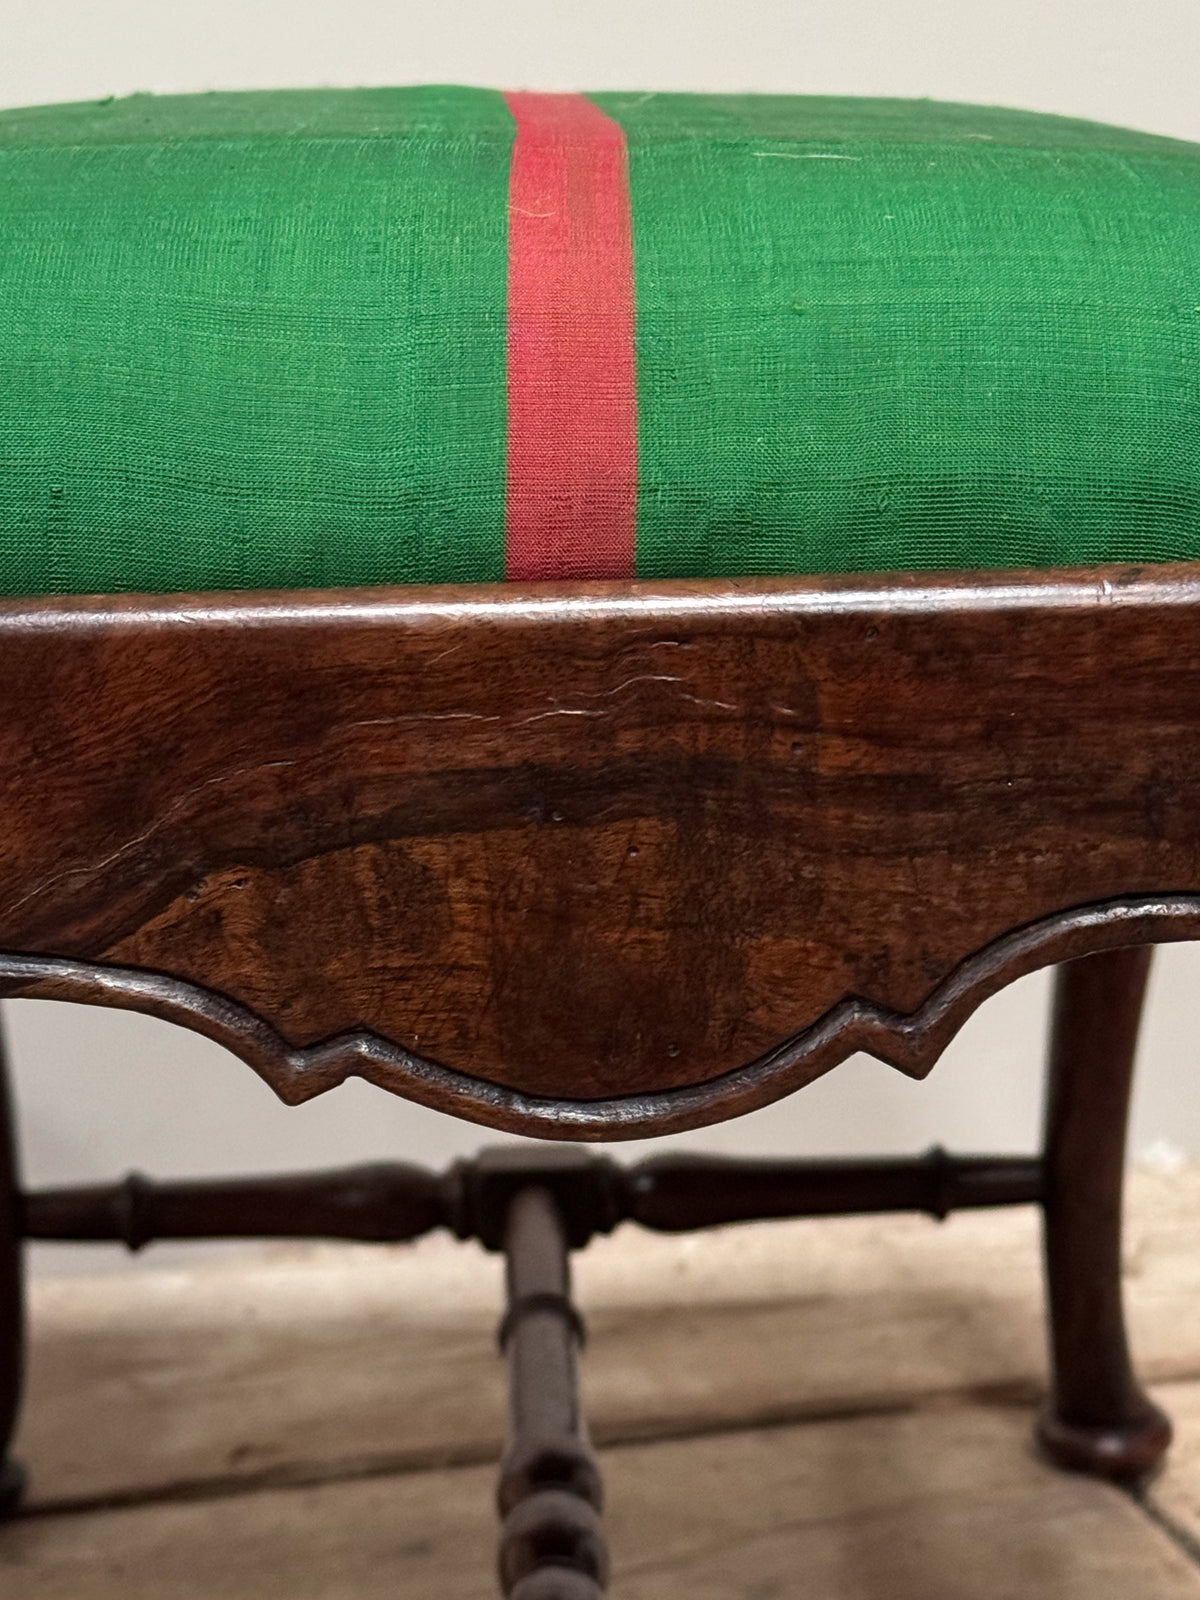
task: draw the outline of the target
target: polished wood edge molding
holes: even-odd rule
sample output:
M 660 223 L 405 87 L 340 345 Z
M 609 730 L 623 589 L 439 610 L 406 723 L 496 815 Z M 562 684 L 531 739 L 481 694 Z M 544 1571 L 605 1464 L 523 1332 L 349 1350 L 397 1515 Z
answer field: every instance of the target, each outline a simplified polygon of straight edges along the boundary
M 765 1106 L 824 1074 L 860 1050 L 919 1080 L 928 1074 L 952 1038 L 981 1002 L 1016 979 L 1042 967 L 1115 948 L 1200 938 L 1200 892 L 1147 897 L 1124 897 L 1058 912 L 1001 937 L 961 963 L 913 1013 L 900 1014 L 860 996 L 848 996 L 805 1030 L 759 1060 L 695 1086 L 608 1099 L 578 1100 L 529 1096 L 425 1059 L 367 1030 L 343 1034 L 307 1047 L 293 1047 L 263 1019 L 223 995 L 163 974 L 47 955 L 0 954 L 0 997 L 62 1000 L 133 1010 L 184 1025 L 216 1041 L 245 1062 L 289 1105 L 302 1103 L 355 1076 L 415 1102 L 505 1131 L 558 1139 L 591 1140 L 633 1139 L 703 1126 Z
M 1200 561 L 1144 565 L 1112 564 L 1054 569 L 979 569 L 742 578 L 664 579 L 389 586 L 319 590 L 238 591 L 156 594 L 53 595 L 0 599 L 0 633 L 187 627 L 347 625 L 490 619 L 500 624 L 557 623 L 583 616 L 663 621 L 737 614 L 814 616 L 832 613 L 921 613 L 1043 609 L 1068 610 L 1101 606 L 1200 606 Z

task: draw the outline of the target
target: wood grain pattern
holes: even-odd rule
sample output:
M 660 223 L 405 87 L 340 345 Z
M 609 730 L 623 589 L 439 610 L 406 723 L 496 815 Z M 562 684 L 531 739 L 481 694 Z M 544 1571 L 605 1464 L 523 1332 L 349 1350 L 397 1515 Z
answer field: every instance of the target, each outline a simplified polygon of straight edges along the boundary
M 864 1047 L 919 1076 L 982 996 L 1029 967 L 1096 949 L 1200 933 L 1200 568 L 1163 567 L 1068 573 L 378 591 L 341 594 L 12 602 L 0 606 L 0 932 L 5 992 L 127 1003 L 189 1021 L 239 1051 L 288 1099 L 304 1099 L 351 1073 L 503 1127 L 589 1138 L 687 1126 L 762 1104 Z
M 857 998 L 846 998 L 812 1026 L 761 1059 L 697 1085 L 608 1097 L 578 1098 L 566 1077 L 559 1095 L 532 1096 L 417 1056 L 366 1030 L 340 1035 L 309 1047 L 293 1047 L 262 1018 L 223 996 L 160 974 L 56 958 L 0 955 L 0 996 L 49 999 L 135 1010 L 188 1026 L 221 1044 L 250 1065 L 284 1102 L 296 1106 L 356 1076 L 415 1102 L 505 1131 L 566 1140 L 630 1139 L 702 1126 L 759 1108 L 814 1080 L 859 1050 L 917 1078 L 926 1076 L 956 1032 L 985 998 L 1038 967 L 1109 949 L 1200 937 L 1200 894 L 1116 901 L 1047 919 L 1001 939 L 961 965 L 915 1012 L 903 1016 Z

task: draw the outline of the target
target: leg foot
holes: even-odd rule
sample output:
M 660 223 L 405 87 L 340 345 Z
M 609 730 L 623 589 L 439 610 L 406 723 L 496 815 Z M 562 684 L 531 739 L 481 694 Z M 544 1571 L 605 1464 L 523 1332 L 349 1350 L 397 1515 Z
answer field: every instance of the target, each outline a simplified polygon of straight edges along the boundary
M 1067 963 L 1057 973 L 1051 1046 L 1045 1153 L 1044 1240 L 1053 1373 L 1053 1393 L 1038 1426 L 1038 1440 L 1058 1464 L 1115 1479 L 1137 1479 L 1155 1468 L 1172 1438 L 1169 1420 L 1142 1392 L 1133 1375 L 1125 1329 L 1120 1271 L 1123 1181 L 1128 1110 L 1138 1026 L 1152 950 L 1140 948 L 1106 952 Z
M 1079 1424 L 1068 1421 L 1052 1407 L 1047 1407 L 1038 1419 L 1037 1438 L 1044 1451 L 1061 1467 L 1119 1481 L 1135 1480 L 1146 1476 L 1158 1466 L 1171 1442 L 1172 1426 L 1170 1419 L 1149 1400 L 1145 1400 L 1145 1414 L 1139 1419 L 1130 1417 L 1119 1424 Z

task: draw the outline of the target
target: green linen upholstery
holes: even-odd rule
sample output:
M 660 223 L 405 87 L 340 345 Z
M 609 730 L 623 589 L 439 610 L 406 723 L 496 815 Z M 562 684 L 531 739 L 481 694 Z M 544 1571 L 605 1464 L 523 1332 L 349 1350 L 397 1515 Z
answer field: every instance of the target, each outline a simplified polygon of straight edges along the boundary
M 609 93 L 588 97 L 624 133 L 632 225 L 636 368 L 636 574 L 648 576 L 744 575 L 1200 558 L 1200 146 L 1046 115 L 917 101 Z M 510 183 L 516 118 L 498 91 L 424 87 L 135 98 L 0 112 L 0 593 L 19 594 L 494 580 L 505 576 Z

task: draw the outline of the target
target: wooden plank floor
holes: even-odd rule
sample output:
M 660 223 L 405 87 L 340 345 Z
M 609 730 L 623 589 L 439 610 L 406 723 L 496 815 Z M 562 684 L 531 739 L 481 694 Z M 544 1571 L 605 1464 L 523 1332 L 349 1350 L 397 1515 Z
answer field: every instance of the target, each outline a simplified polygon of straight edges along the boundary
M 1200 1169 L 1132 1180 L 1126 1270 L 1135 1350 L 1181 1432 L 1169 1469 L 1139 1498 L 1044 1466 L 1028 1443 L 1032 1407 L 1045 1379 L 1035 1220 L 1029 1211 L 960 1216 L 943 1227 L 908 1218 L 774 1224 L 667 1240 L 625 1229 L 579 1258 L 576 1283 L 593 1332 L 585 1363 L 587 1399 L 609 1486 L 615 1599 L 1028 1600 L 1200 1600 Z M 20 1448 L 34 1475 L 26 1515 L 0 1529 L 0 1596 L 14 1600 L 266 1600 L 470 1599 L 493 1595 L 492 1463 L 502 1428 L 503 1377 L 492 1342 L 501 1284 L 496 1260 L 436 1238 L 406 1249 L 288 1248 L 193 1267 L 36 1282 L 29 1396 Z

